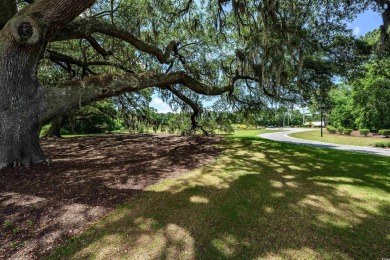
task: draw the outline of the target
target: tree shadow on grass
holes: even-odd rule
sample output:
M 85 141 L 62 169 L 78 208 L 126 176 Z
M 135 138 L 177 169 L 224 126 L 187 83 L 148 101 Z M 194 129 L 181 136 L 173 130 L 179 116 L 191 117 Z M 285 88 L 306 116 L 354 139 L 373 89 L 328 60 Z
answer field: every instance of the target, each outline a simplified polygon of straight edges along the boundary
M 252 138 L 230 139 L 225 146 L 224 154 L 217 162 L 179 178 L 165 181 L 142 193 L 100 222 L 56 251 L 50 258 L 99 259 L 154 259 L 158 258 L 177 259 L 224 259 L 231 258 L 246 259 L 279 257 L 300 259 L 307 258 L 379 259 L 390 256 L 390 231 L 389 170 L 390 162 L 388 158 L 284 144 Z
M 213 144 L 220 139 L 151 135 L 112 135 L 108 136 L 81 137 L 68 139 L 46 140 L 41 143 L 52 162 L 50 166 L 40 165 L 28 168 L 0 170 L 0 259 L 12 258 L 25 259 L 35 259 L 51 250 L 66 238 L 72 235 L 77 234 L 91 223 L 102 217 L 114 208 L 142 191 L 146 187 L 163 179 L 178 176 L 189 170 L 200 167 L 214 160 L 219 153 Z

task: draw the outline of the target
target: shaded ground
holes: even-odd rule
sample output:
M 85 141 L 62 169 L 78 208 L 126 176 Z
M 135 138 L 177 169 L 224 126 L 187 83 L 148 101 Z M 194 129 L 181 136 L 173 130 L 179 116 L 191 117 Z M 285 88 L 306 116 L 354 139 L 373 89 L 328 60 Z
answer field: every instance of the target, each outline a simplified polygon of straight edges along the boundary
M 115 207 L 141 191 L 149 185 L 155 183 L 164 178 L 176 176 L 194 168 L 200 167 L 211 162 L 218 154 L 218 150 L 211 144 L 219 142 L 219 138 L 182 137 L 163 135 L 118 135 L 116 136 L 100 136 L 50 140 L 42 140 L 42 147 L 52 161 L 51 166 L 35 166 L 30 168 L 1 170 L 0 176 L 0 259 L 35 259 L 50 252 L 53 248 L 72 235 L 79 233 L 90 224 L 105 215 Z

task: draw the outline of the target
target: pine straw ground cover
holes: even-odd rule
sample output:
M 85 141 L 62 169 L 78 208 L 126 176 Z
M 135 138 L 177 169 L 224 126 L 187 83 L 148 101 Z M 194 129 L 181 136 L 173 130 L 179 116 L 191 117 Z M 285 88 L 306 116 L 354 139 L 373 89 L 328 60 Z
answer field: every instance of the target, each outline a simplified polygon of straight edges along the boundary
M 149 187 L 146 191 L 139 194 L 80 235 L 73 238 L 46 259 L 237 259 L 289 258 L 298 259 L 326 259 L 331 258 L 354 259 L 378 259 L 390 257 L 390 159 L 384 157 L 281 143 L 260 139 L 254 135 L 258 132 L 246 131 L 228 139 L 220 147 L 224 152 L 216 162 L 173 179 L 165 180 Z
M 147 187 L 165 178 L 171 178 L 212 162 L 219 154 L 213 143 L 219 142 L 220 138 L 183 137 L 168 135 L 151 135 L 115 135 L 80 137 L 67 139 L 42 140 L 41 145 L 52 161 L 51 165 L 34 166 L 29 168 L 0 170 L 0 259 L 37 259 L 43 255 L 50 253 L 53 249 L 70 237 L 79 233 L 88 226 L 115 208 L 143 191 Z

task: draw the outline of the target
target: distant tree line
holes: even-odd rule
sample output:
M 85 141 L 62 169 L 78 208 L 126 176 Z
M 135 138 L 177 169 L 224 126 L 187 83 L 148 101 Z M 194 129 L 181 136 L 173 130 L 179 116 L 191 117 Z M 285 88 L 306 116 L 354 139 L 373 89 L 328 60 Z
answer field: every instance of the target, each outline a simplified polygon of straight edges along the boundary
M 369 129 L 376 132 L 382 129 L 390 129 L 390 61 L 389 50 L 382 50 L 368 56 L 365 62 L 358 66 L 350 70 L 348 76 L 333 89 L 329 94 L 330 105 L 331 109 L 329 115 L 329 119 L 331 124 L 336 127 L 343 127 L 357 129 Z M 381 34 L 376 30 L 367 34 L 363 39 L 369 44 L 375 45 Z

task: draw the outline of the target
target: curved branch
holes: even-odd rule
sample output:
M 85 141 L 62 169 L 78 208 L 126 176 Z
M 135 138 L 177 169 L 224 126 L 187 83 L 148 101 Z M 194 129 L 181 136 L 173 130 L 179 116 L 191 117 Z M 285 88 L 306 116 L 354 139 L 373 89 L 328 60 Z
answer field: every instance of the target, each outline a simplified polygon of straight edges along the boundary
M 187 13 L 188 13 L 189 9 L 190 9 L 191 5 L 193 2 L 193 0 L 188 0 L 188 1 L 183 9 L 181 9 L 176 12 L 171 12 L 169 13 L 170 15 L 181 16 Z
M 172 59 L 171 54 L 177 45 L 176 41 L 171 41 L 165 49 L 164 51 L 152 44 L 143 41 L 129 31 L 108 23 L 94 19 L 80 19 L 66 26 L 49 41 L 53 42 L 74 39 L 81 39 L 89 37 L 94 33 L 99 33 L 119 39 L 124 41 L 130 44 L 137 49 L 143 52 L 148 53 L 155 56 L 161 64 L 167 64 L 171 63 Z
M 50 35 L 58 30 L 73 20 L 84 11 L 95 3 L 96 0 L 85 0 L 81 1 L 77 0 L 59 0 L 55 1 L 51 0 L 36 0 L 20 12 L 19 15 L 24 16 L 30 16 L 39 19 L 39 24 L 46 27 L 48 34 Z
M 115 96 L 125 92 L 129 92 L 138 90 L 138 81 L 134 74 L 129 73 L 122 75 L 108 75 L 87 77 L 78 81 L 73 81 L 61 84 L 61 85 L 46 87 L 45 91 L 47 106 L 46 114 L 41 119 L 41 125 L 45 124 L 64 113 L 79 106 L 79 107 L 108 97 Z
M 119 95 L 123 93 L 138 91 L 147 88 L 161 86 L 167 86 L 175 84 L 180 84 L 185 86 L 199 94 L 208 95 L 219 95 L 225 92 L 232 90 L 232 86 L 218 87 L 212 87 L 200 82 L 188 75 L 182 72 L 177 72 L 165 74 L 163 73 L 151 73 L 150 72 L 140 74 L 128 73 L 120 75 L 112 75 L 90 76 L 78 81 L 74 81 L 55 86 L 46 87 L 45 91 L 47 104 L 48 105 L 46 114 L 41 118 L 41 123 L 44 124 L 57 117 L 69 110 L 86 104 L 106 98 Z
M 195 130 L 197 129 L 195 128 L 200 128 L 206 136 L 208 136 L 208 132 L 206 130 L 205 131 L 201 125 L 200 126 L 196 120 L 196 119 L 201 111 L 200 112 L 200 108 L 198 104 L 194 102 L 189 98 L 173 87 L 171 86 L 162 86 L 161 89 L 165 89 L 171 92 L 172 93 L 192 108 L 193 112 L 190 118 L 191 118 L 192 129 Z
M 87 38 L 86 39 L 95 50 L 104 57 L 106 57 L 113 54 L 111 51 L 106 51 L 98 42 L 95 38 L 90 35 L 85 37 Z
M 215 86 L 210 86 L 201 82 L 187 74 L 183 72 L 179 72 L 174 74 L 178 74 L 179 80 L 176 82 L 172 82 L 177 84 L 181 84 L 187 87 L 195 92 L 199 94 L 210 96 L 213 96 L 220 95 L 226 92 L 232 92 L 234 87 L 235 80 L 233 80 L 232 84 L 224 86 L 219 87 Z
M 109 66 L 114 67 L 118 69 L 125 71 L 123 72 L 134 73 L 133 71 L 129 69 L 122 65 L 115 63 L 107 61 L 101 61 L 97 60 L 99 61 L 90 61 L 85 64 L 88 66 Z
M 73 20 L 85 10 L 93 4 L 97 0 L 85 0 L 81 1 L 77 0 L 59 0 L 55 1 L 49 0 L 37 0 L 23 9 L 11 17 L 13 18 L 9 20 L 1 31 L 8 41 L 15 41 L 24 46 L 34 47 L 38 50 L 42 50 L 41 46 L 46 44 L 51 35 Z M 0 8 L 4 8 L 8 6 L 8 8 L 15 9 L 15 5 L 7 5 L 7 3 L 11 1 L 15 4 L 15 0 L 2 0 L 1 2 Z M 0 12 L 2 16 L 4 14 Z M 11 15 L 14 12 L 10 12 Z
M 124 66 L 108 61 L 100 61 L 100 60 L 84 62 L 82 61 L 67 55 L 48 49 L 50 50 L 46 50 L 48 54 L 46 57 L 47 57 L 52 61 L 56 63 L 61 62 L 66 63 L 67 67 L 60 66 L 69 72 L 69 68 L 71 64 L 78 66 L 83 69 L 89 73 L 93 75 L 97 75 L 98 74 L 91 70 L 90 66 L 111 66 L 129 73 L 134 72 Z
M 233 79 L 234 83 L 235 82 L 239 80 L 248 80 L 253 81 L 257 83 L 262 86 L 263 92 L 265 95 L 271 98 L 275 98 L 275 94 L 273 94 L 267 90 L 266 85 L 264 84 L 262 84 L 262 82 L 259 78 L 247 75 L 236 75 Z
M 47 51 L 49 54 L 49 58 L 54 62 L 63 62 L 67 64 L 68 66 L 68 67 L 72 64 L 76 65 L 84 69 L 88 72 L 93 75 L 97 75 L 92 70 L 88 68 L 88 64 L 85 63 L 70 56 L 65 55 L 52 50 L 47 50 Z

